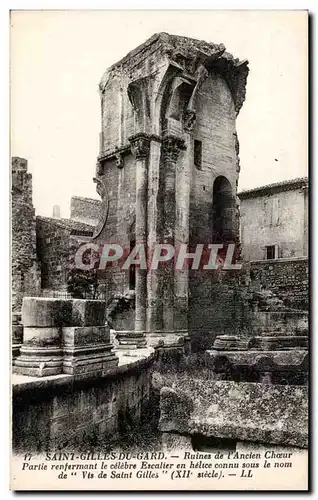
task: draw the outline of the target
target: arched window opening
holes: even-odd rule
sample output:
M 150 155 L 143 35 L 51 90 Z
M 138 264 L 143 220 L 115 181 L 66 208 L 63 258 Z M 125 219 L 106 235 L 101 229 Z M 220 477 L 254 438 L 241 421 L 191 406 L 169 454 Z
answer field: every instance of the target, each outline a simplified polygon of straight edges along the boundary
M 213 187 L 213 197 L 212 216 L 213 220 L 212 237 L 213 243 L 218 243 L 222 244 L 234 242 L 235 241 L 234 234 L 234 225 L 235 201 L 232 192 L 231 184 L 225 176 L 220 176 L 215 179 Z

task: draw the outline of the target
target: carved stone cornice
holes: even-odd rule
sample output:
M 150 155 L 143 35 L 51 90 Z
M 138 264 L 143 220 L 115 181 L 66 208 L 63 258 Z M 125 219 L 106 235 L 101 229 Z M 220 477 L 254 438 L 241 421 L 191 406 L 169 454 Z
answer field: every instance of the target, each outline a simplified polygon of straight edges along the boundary
M 165 161 L 168 161 L 176 163 L 178 157 L 181 150 L 185 150 L 186 148 L 184 140 L 180 138 L 175 136 L 170 135 L 163 138 L 163 143 L 162 141 L 163 149 L 163 154 Z
M 124 166 L 124 158 L 123 154 L 119 152 L 115 156 L 116 162 L 116 166 L 120 169 L 122 169 Z
M 132 152 L 136 158 L 136 160 L 143 160 L 148 158 L 150 150 L 150 142 L 151 138 L 148 134 L 142 133 L 140 133 L 130 137 L 128 139 L 130 143 Z
M 196 122 L 196 113 L 194 109 L 187 109 L 184 114 L 183 119 L 183 128 L 186 130 L 184 131 L 190 132 L 192 131 Z

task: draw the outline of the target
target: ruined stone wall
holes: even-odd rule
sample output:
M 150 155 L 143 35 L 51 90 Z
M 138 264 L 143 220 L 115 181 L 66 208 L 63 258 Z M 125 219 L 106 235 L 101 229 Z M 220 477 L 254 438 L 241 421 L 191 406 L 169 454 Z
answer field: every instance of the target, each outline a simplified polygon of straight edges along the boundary
M 255 261 L 250 263 L 250 270 L 251 286 L 255 289 L 263 289 L 272 291 L 276 296 L 282 300 L 287 307 L 307 310 L 309 301 L 308 262 L 308 258 L 300 258 L 298 259 L 292 259 L 269 261 Z
M 134 363 L 132 368 L 120 367 L 114 369 L 112 373 L 103 377 L 77 377 L 70 376 L 58 384 L 53 380 L 42 380 L 40 384 L 23 388 L 15 387 L 13 395 L 13 447 L 16 452 L 24 450 L 30 451 L 68 449 L 74 450 L 81 446 L 109 444 L 122 434 L 131 432 L 131 426 L 139 428 L 146 413 L 150 395 L 151 372 L 148 365 L 152 363 L 152 357 Z
M 100 200 L 74 196 L 71 198 L 70 213 L 70 218 L 74 220 L 95 226 L 100 216 L 101 208 L 101 202 Z
M 41 285 L 43 289 L 66 291 L 66 276 L 69 260 L 69 230 L 63 227 L 57 225 L 45 218 L 37 217 L 36 221 L 37 239 L 37 248 L 38 256 L 41 262 L 42 267 L 41 278 Z
M 274 245 L 278 245 L 278 258 L 287 258 L 307 256 L 308 248 L 308 197 L 306 192 L 302 189 L 276 193 L 268 196 L 264 196 L 242 199 L 240 204 L 241 222 L 241 235 L 243 255 L 245 261 L 266 259 L 266 246 Z
M 250 321 L 253 314 L 246 301 L 247 287 L 240 270 L 236 271 L 224 271 L 218 276 L 215 271 L 191 271 L 189 276 L 190 288 L 188 317 L 189 331 L 191 338 L 192 351 L 202 351 L 211 348 L 217 335 L 227 334 L 230 335 L 245 335 L 250 333 Z M 244 269 L 244 276 L 248 273 Z
M 12 196 L 11 200 L 12 204 L 11 220 L 12 250 L 12 310 L 15 312 L 21 309 L 23 297 L 27 295 L 37 295 L 40 287 L 40 267 L 36 257 L 35 211 L 32 201 L 32 174 L 28 173 L 27 160 L 15 156 L 12 160 Z
M 124 163 L 122 168 L 118 168 L 115 160 L 109 160 L 104 163 L 103 182 L 107 187 L 108 211 L 108 215 L 106 224 L 100 235 L 96 238 L 95 243 L 100 244 L 110 243 L 121 244 L 125 251 L 128 256 L 130 249 L 130 242 L 135 239 L 135 226 L 136 176 L 134 158 L 132 154 L 125 156 Z M 114 293 L 126 293 L 129 289 L 129 272 L 120 270 L 119 266 L 105 269 L 101 275 L 100 279 L 107 284 L 107 292 L 109 300 Z
M 236 195 L 236 183 L 238 176 L 236 165 L 237 158 L 235 146 L 236 142 L 235 113 L 233 100 L 227 84 L 219 75 L 212 73 L 203 85 L 199 93 L 196 104 L 197 112 L 197 123 L 194 129 L 193 138 L 202 141 L 202 165 L 200 170 L 193 163 L 192 176 L 192 185 L 190 203 L 190 245 L 201 243 L 207 244 L 212 243 L 213 223 L 213 187 L 215 180 L 218 176 L 224 176 L 230 183 L 234 199 Z M 224 334 L 232 332 L 240 325 L 244 312 L 243 304 L 236 289 L 237 284 L 235 276 L 228 276 L 227 282 L 219 283 L 213 271 L 190 271 L 189 278 L 189 307 L 188 318 L 193 350 L 202 350 L 211 346 L 222 325 Z
M 90 239 L 88 235 L 72 235 L 72 225 L 71 221 L 63 219 L 56 219 L 38 216 L 36 220 L 37 252 L 41 265 L 41 288 L 45 290 L 51 290 L 65 292 L 67 291 L 67 283 L 68 273 L 74 253 L 82 242 Z M 83 228 L 86 228 L 86 233 L 88 226 L 84 225 Z
M 207 243 L 212 243 L 212 227 L 213 217 L 212 210 L 214 181 L 219 176 L 225 176 L 231 184 L 233 195 L 236 196 L 236 182 L 238 175 L 236 171 L 235 129 L 235 113 L 233 99 L 227 84 L 218 74 L 212 72 L 200 89 L 196 102 L 197 120 L 193 133 L 193 140 L 200 140 L 202 144 L 202 164 L 200 169 L 195 164 L 193 159 L 191 196 L 190 203 L 190 242 Z

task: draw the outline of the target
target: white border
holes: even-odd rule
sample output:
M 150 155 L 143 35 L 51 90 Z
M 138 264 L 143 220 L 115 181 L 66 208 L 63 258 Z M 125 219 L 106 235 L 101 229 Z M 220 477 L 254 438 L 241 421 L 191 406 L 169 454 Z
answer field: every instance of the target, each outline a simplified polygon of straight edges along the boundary
M 9 31 L 8 18 L 9 10 L 29 9 L 50 10 L 82 9 L 133 10 L 235 10 L 294 10 L 308 10 L 315 17 L 317 1 L 310 0 L 306 2 L 298 0 L 250 1 L 241 2 L 225 0 L 221 1 L 197 0 L 193 2 L 185 0 L 181 1 L 171 0 L 152 1 L 151 6 L 149 1 L 131 1 L 127 0 L 103 1 L 63 1 L 59 0 L 43 2 L 34 0 L 30 1 L 17 0 L 7 1 L 3 0 L 0 7 L 1 31 L 2 40 L 0 52 L 1 56 L 1 80 L 2 90 L 1 95 L 3 100 L 1 124 L 3 128 L 1 134 L 2 144 L 1 151 L 3 155 L 2 159 L 0 184 L 2 191 L 1 201 L 2 217 L 1 234 L 2 232 L 1 261 L 3 268 L 1 282 L 2 286 L 1 295 L 1 326 L 2 334 L 1 351 L 2 355 L 1 370 L 1 380 L 4 390 L 2 398 L 1 427 L 3 438 L 1 442 L 1 473 L 2 499 L 12 494 L 8 491 L 9 477 L 9 453 L 10 447 L 9 438 L 10 432 L 7 401 L 9 381 L 8 377 L 9 371 L 9 301 L 8 297 L 9 287 L 9 272 L 8 268 L 9 256 L 9 201 L 8 197 L 9 187 L 9 146 L 8 142 L 9 126 L 9 94 L 8 83 L 9 53 Z M 317 182 L 315 155 L 313 155 L 311 169 L 311 194 L 313 201 L 311 209 L 312 253 L 313 258 L 318 246 L 318 237 L 315 199 L 318 195 Z M 312 380 L 315 381 L 317 358 L 317 342 L 313 339 L 311 356 L 312 362 Z M 312 431 L 317 427 L 317 410 L 315 394 L 316 390 L 312 390 Z M 312 292 L 314 293 L 318 284 L 318 268 L 312 261 Z M 315 317 L 317 300 L 315 295 L 312 299 L 313 312 L 312 325 L 313 338 L 317 332 Z M 317 447 L 316 432 L 312 434 L 312 458 L 314 462 Z M 312 123 L 313 127 L 317 109 L 317 102 L 313 95 Z M 312 134 L 312 149 L 318 142 L 317 132 L 314 127 Z M 315 469 L 313 462 L 312 467 L 312 486 L 316 490 Z M 313 33 L 312 40 L 312 52 L 316 53 L 316 40 Z M 314 85 L 317 68 L 315 64 L 314 70 L 312 90 L 314 94 Z M 221 498 L 225 495 L 212 493 L 214 497 Z M 93 494 L 87 493 L 84 498 L 92 498 Z M 37 498 L 36 494 L 29 494 L 28 498 Z M 116 495 L 108 493 L 107 497 L 116 497 Z M 65 498 L 66 494 L 59 494 L 59 498 Z M 227 498 L 231 498 L 235 494 L 226 494 Z M 177 495 L 165 494 L 168 498 Z M 311 24 L 314 29 L 315 18 Z M 271 498 L 281 496 L 273 494 Z M 257 496 L 248 494 L 249 498 Z M 312 62 L 316 62 L 315 55 Z

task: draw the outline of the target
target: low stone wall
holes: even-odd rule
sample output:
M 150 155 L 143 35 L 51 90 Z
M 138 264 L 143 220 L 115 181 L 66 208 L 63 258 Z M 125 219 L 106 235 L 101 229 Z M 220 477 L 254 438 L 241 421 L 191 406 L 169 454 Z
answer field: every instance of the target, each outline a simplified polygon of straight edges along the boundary
M 147 423 L 152 419 L 151 402 L 151 367 L 154 361 L 154 349 L 148 348 L 137 350 L 130 354 L 123 352 L 116 353 L 119 358 L 119 365 L 103 376 L 93 375 L 57 375 L 49 377 L 37 378 L 16 375 L 12 375 L 13 389 L 13 450 L 15 454 L 34 451 L 40 452 L 65 449 L 79 449 L 82 445 L 86 450 L 90 446 L 107 446 L 123 433 L 128 433 L 133 428 L 138 429 L 146 419 Z
M 285 306 L 293 308 L 307 310 L 308 308 L 308 258 L 282 259 L 265 261 L 252 261 L 250 264 L 250 277 L 252 286 L 259 288 L 268 290 L 274 293 L 278 298 L 282 300 Z

